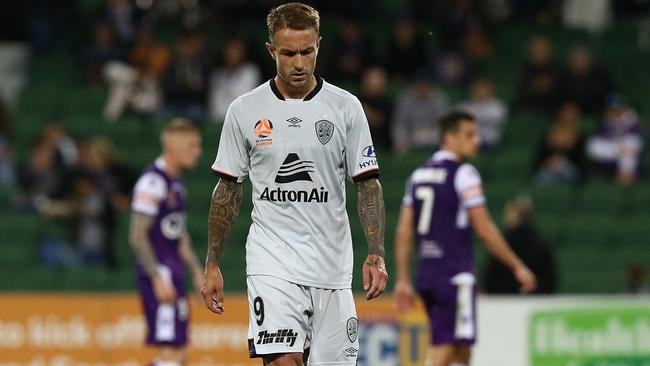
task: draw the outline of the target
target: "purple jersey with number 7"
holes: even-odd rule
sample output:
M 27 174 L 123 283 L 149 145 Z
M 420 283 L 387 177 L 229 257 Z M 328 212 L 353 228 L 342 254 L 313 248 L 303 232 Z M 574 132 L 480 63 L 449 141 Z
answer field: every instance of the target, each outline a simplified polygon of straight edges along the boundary
M 402 204 L 413 209 L 418 261 L 415 282 L 415 286 L 424 303 L 431 320 L 433 344 L 458 343 L 473 343 L 475 338 L 474 303 L 474 263 L 472 245 L 472 232 L 468 209 L 485 204 L 485 199 L 482 192 L 480 176 L 473 166 L 462 162 L 453 154 L 447 151 L 439 151 L 413 173 L 408 181 L 405 195 Z

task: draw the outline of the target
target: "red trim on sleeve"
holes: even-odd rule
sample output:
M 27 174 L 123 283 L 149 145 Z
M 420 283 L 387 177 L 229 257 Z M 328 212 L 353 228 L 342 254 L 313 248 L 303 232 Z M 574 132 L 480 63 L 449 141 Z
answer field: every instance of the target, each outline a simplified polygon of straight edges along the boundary
M 234 176 L 224 172 L 211 168 L 211 171 L 216 175 L 223 179 L 233 182 L 238 182 L 239 177 Z

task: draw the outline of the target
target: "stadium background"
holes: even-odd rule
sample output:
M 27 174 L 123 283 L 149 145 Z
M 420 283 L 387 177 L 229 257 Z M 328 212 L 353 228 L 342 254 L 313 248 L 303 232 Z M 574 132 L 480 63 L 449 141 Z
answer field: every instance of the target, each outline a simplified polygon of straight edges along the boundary
M 607 178 L 589 176 L 584 182 L 574 184 L 536 185 L 531 173 L 537 147 L 555 116 L 531 113 L 512 108 L 504 128 L 502 147 L 479 157 L 475 162 L 482 174 L 490 210 L 499 223 L 505 201 L 521 193 L 529 194 L 535 204 L 535 223 L 541 235 L 549 244 L 557 261 L 558 294 L 608 294 L 598 298 L 606 309 L 631 301 L 632 314 L 620 322 L 648 322 L 647 294 L 640 303 L 622 294 L 628 291 L 628 269 L 631 264 L 643 269 L 649 265 L 650 186 L 643 173 L 635 184 L 623 187 Z M 101 115 L 108 92 L 105 83 L 89 83 L 84 72 L 83 53 L 92 44 L 95 25 L 104 15 L 108 4 L 99 0 L 81 0 L 62 3 L 44 0 L 4 3 L 0 7 L 3 40 L 0 46 L 0 84 L 5 92 L 3 133 L 17 171 L 30 160 L 32 143 L 52 121 L 62 122 L 69 136 L 78 141 L 101 135 L 111 140 L 125 165 L 136 173 L 155 158 L 159 150 L 158 129 L 168 119 L 157 114 L 151 118 L 127 113 L 110 124 Z M 589 46 L 598 61 L 609 69 L 617 89 L 646 122 L 650 114 L 647 99 L 650 94 L 648 3 L 643 1 L 610 1 L 610 22 L 601 29 L 592 31 L 563 25 L 566 1 L 500 1 L 478 2 L 492 14 L 485 31 L 493 50 L 490 55 L 471 62 L 467 78 L 486 77 L 493 81 L 497 96 L 512 106 L 517 99 L 518 78 L 526 58 L 528 40 L 535 35 L 544 35 L 552 41 L 555 62 L 560 68 L 575 45 Z M 127 243 L 128 213 L 119 213 L 114 240 L 117 266 L 110 269 L 100 265 L 48 266 L 47 247 L 53 242 L 72 242 L 74 219 L 52 219 L 19 204 L 24 193 L 18 184 L 4 183 L 0 188 L 0 280 L 1 302 L 10 303 L 12 297 L 28 294 L 13 310 L 40 298 L 69 300 L 61 308 L 75 307 L 74 293 L 108 302 L 134 290 L 132 253 Z M 155 38 L 171 48 L 186 25 L 197 24 L 205 34 L 207 51 L 217 57 L 225 40 L 235 32 L 248 40 L 249 56 L 262 71 L 262 81 L 273 75 L 273 65 L 264 54 L 263 43 L 267 37 L 263 17 L 274 1 L 136 1 L 142 8 L 177 3 L 176 11 L 157 19 L 153 27 Z M 342 2 L 311 1 L 321 12 L 324 41 L 318 67 L 328 81 L 329 62 L 335 59 L 328 40 L 335 39 L 342 21 L 350 18 L 360 23 L 374 49 L 373 64 L 385 65 L 394 21 L 410 15 L 432 61 L 440 50 L 443 36 L 434 9 L 447 9 L 452 2 L 395 0 L 369 1 L 358 0 Z M 202 123 L 204 151 L 199 167 L 185 175 L 189 196 L 189 228 L 197 253 L 202 257 L 205 251 L 208 201 L 216 179 L 208 170 L 216 151 L 221 126 L 208 118 Z M 404 155 L 378 150 L 387 211 L 386 243 L 389 273 L 393 273 L 392 242 L 404 181 L 410 172 L 430 155 L 431 151 L 413 151 Z M 245 290 L 243 246 L 250 222 L 251 198 L 247 185 L 241 212 L 222 262 L 227 291 L 234 295 Z M 361 289 L 358 265 L 365 256 L 365 243 L 357 221 L 353 187 L 348 186 L 348 202 L 355 246 L 355 292 Z M 453 105 L 468 98 L 469 92 L 466 83 L 442 88 Z M 603 115 L 594 113 L 582 116 L 581 129 L 587 134 L 595 133 Z M 373 314 L 395 326 L 396 316 L 385 303 Z M 337 82 L 357 95 L 361 91 L 358 77 Z M 640 366 L 650 358 L 647 348 L 625 362 Z M 4 335 L 11 334 L 9 312 L 2 311 L 0 321 Z M 476 251 L 479 275 L 488 256 L 478 244 Z M 390 96 L 395 98 L 408 84 L 392 80 Z M 525 309 L 527 299 L 508 298 Z M 646 148 L 642 160 L 645 172 L 649 161 Z M 0 363 L 15 360 L 0 355 Z M 15 315 L 21 319 L 28 323 L 29 315 Z M 523 329 L 532 325 L 525 316 Z M 582 1 L 594 7 L 597 2 Z M 524 358 L 537 364 L 528 354 Z M 375 317 L 367 325 L 372 328 Z M 194 313 L 203 312 L 195 306 Z

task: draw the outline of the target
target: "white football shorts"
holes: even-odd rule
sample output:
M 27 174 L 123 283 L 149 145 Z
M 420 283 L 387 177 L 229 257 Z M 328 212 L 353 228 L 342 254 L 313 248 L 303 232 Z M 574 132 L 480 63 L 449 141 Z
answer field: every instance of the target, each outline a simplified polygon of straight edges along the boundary
M 357 314 L 351 289 L 323 289 L 295 284 L 276 277 L 264 275 L 247 276 L 247 289 L 249 304 L 249 354 L 250 358 L 279 353 L 302 353 L 309 358 L 305 365 L 324 365 L 351 366 L 356 365 L 359 351 Z

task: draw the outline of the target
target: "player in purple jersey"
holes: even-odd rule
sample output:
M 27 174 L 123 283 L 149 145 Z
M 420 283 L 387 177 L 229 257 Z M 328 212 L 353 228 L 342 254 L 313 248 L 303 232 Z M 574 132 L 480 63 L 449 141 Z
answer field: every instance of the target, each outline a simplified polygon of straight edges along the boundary
M 513 252 L 492 220 L 486 206 L 478 171 L 466 161 L 478 155 L 480 141 L 475 120 L 471 115 L 461 112 L 453 112 L 440 119 L 442 148 L 412 174 L 408 182 L 400 213 L 395 242 L 398 277 L 395 289 L 396 304 L 400 310 L 408 310 L 414 305 L 414 290 L 410 281 L 409 262 L 413 233 L 416 237 L 418 260 L 415 282 L 415 288 L 425 307 L 430 320 L 432 345 L 427 355 L 425 366 L 469 366 L 471 347 L 475 340 L 476 327 L 475 318 L 475 280 L 472 247 L 472 229 L 476 232 L 489 251 L 511 269 L 521 285 L 521 292 L 531 292 L 536 286 L 535 276 Z
M 136 184 L 134 191 L 129 239 L 137 258 L 136 271 L 137 282 L 148 327 L 146 343 L 157 348 L 156 359 L 152 362 L 152 366 L 179 366 L 185 364 L 189 310 L 185 285 L 184 264 L 192 270 L 194 286 L 199 291 L 203 281 L 203 269 L 193 251 L 191 240 L 186 227 L 186 189 L 180 178 L 182 171 L 196 167 L 201 151 L 201 139 L 199 130 L 191 123 L 177 118 L 169 123 L 161 132 L 162 155 L 152 164 L 146 168 Z

